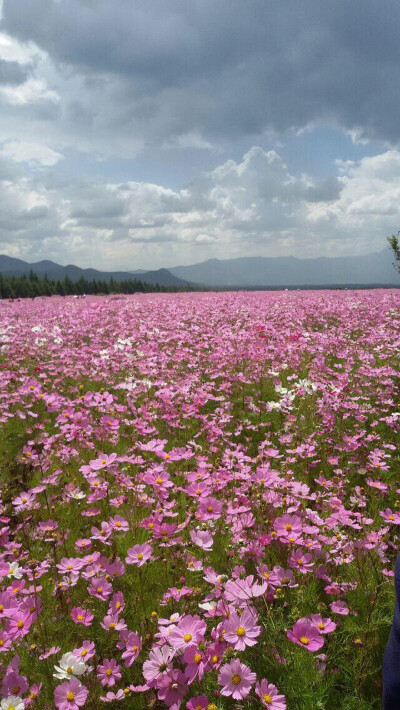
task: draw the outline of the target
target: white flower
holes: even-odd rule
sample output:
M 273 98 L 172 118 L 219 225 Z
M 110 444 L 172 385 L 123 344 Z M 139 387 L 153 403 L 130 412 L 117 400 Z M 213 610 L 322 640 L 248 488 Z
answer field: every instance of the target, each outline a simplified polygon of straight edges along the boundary
M 11 695 L 9 697 L 2 699 L 0 706 L 1 710 L 24 710 L 24 703 L 22 699 L 18 696 Z
M 59 664 L 59 666 L 54 666 L 56 673 L 53 674 L 54 677 L 60 679 L 70 679 L 73 677 L 80 676 L 84 674 L 86 670 L 86 666 L 83 660 L 70 652 L 63 655 Z
M 76 490 L 78 491 L 73 491 L 72 493 L 68 493 L 69 498 L 73 498 L 78 500 L 86 498 L 86 496 L 82 491 Z
M 22 577 L 22 569 L 18 564 L 17 562 L 11 562 L 9 566 L 9 572 L 7 576 L 10 578 L 21 579 Z

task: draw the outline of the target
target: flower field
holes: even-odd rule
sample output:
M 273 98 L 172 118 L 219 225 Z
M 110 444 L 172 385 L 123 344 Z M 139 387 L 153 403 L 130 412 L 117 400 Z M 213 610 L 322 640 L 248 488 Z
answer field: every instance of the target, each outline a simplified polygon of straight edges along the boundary
M 2 710 L 97 708 L 217 710 L 265 708 L 269 710 L 370 710 L 381 707 L 381 667 L 393 611 L 393 573 L 400 521 L 399 441 L 400 423 L 400 293 L 396 290 L 238 293 L 151 294 L 122 297 L 52 298 L 0 303 L 0 681 Z

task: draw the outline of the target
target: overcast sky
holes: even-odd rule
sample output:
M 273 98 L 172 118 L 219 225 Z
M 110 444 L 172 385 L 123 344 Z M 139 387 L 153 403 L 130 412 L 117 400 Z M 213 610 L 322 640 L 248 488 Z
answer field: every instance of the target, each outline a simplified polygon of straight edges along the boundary
M 385 248 L 385 237 L 400 228 L 400 2 L 394 0 L 147 0 L 0 0 L 0 252 L 31 261 L 47 258 L 60 262 L 107 269 L 159 268 L 199 262 L 206 259 L 254 255 L 328 256 L 367 253 Z

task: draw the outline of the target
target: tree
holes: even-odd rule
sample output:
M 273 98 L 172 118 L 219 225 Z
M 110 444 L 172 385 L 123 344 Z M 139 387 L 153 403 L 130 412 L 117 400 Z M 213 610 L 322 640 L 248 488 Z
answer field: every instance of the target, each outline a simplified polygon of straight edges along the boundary
M 391 237 L 387 237 L 387 240 L 391 248 L 393 253 L 394 259 L 393 265 L 396 270 L 400 273 L 400 229 L 397 235 L 392 235 Z

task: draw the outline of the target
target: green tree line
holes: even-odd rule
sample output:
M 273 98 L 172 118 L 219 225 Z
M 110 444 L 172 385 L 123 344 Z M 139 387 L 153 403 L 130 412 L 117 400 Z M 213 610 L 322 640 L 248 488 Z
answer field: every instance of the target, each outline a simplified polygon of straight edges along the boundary
M 0 273 L 0 299 L 27 298 L 34 298 L 38 296 L 67 295 L 126 294 L 156 292 L 172 292 L 200 290 L 196 287 L 188 286 L 162 286 L 158 284 L 150 284 L 135 278 L 122 281 L 108 280 L 88 280 L 83 277 L 76 281 L 71 280 L 67 275 L 63 280 L 48 279 L 46 275 L 42 278 L 32 271 L 28 275 L 16 276 L 8 276 Z

